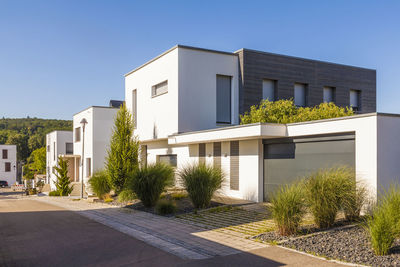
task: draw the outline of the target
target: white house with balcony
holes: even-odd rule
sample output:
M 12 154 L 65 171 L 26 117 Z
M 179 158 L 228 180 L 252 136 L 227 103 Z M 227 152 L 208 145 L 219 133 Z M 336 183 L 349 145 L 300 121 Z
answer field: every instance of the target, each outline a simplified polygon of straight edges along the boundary
M 54 168 L 58 166 L 58 156 L 66 156 L 73 155 L 73 136 L 72 131 L 53 131 L 46 135 L 46 183 L 50 184 L 51 189 L 56 190 L 55 183 L 57 179 Z M 79 162 L 70 162 L 69 165 L 71 179 L 75 179 L 76 173 L 72 171 L 75 164 L 79 164 Z
M 369 113 L 348 117 L 292 124 L 269 124 L 261 123 L 246 125 L 239 125 L 239 105 L 249 92 L 241 89 L 245 84 L 241 84 L 241 77 L 246 70 L 240 72 L 241 61 L 237 54 L 178 45 L 130 72 L 125 75 L 125 102 L 135 118 L 135 129 L 141 143 L 141 161 L 146 163 L 159 162 L 166 162 L 178 168 L 197 162 L 205 162 L 222 168 L 227 177 L 220 194 L 256 201 L 267 200 L 271 194 L 278 186 L 294 180 L 318 169 L 342 165 L 347 165 L 354 168 L 358 179 L 362 180 L 368 185 L 372 195 L 376 196 L 380 188 L 399 181 L 400 169 L 400 146 L 397 141 L 400 131 L 400 116 L 391 114 Z M 308 99 L 307 86 L 303 85 L 299 90 L 297 83 L 293 83 L 295 99 L 301 93 L 304 99 Z M 260 95 L 272 95 L 274 89 L 268 94 L 266 89 L 276 87 L 276 81 L 272 83 L 259 83 L 263 91 Z M 337 89 L 330 87 L 329 93 L 321 86 L 321 102 Z M 362 98 L 360 94 L 356 97 L 350 92 L 350 101 L 358 109 L 358 100 Z
M 0 144 L 0 180 L 3 181 L 7 181 L 8 185 L 9 186 L 10 186 L 16 183 L 17 175 L 17 149 L 16 145 L 6 145 Z

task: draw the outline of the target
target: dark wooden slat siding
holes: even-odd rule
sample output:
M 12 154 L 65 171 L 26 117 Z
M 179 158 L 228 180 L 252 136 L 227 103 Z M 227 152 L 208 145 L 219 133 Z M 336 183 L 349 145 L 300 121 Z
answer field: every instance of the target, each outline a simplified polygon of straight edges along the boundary
M 217 142 L 213 143 L 213 161 L 214 167 L 216 167 L 220 168 L 221 166 L 221 142 Z
M 242 114 L 250 109 L 251 106 L 258 104 L 262 98 L 262 83 L 263 79 L 276 80 L 276 100 L 294 98 L 294 83 L 300 83 L 307 84 L 307 105 L 312 106 L 320 104 L 323 100 L 323 86 L 335 87 L 335 103 L 340 106 L 349 106 L 349 89 L 361 90 L 360 102 L 361 108 L 360 113 L 376 112 L 376 71 L 374 70 L 336 64 L 306 59 L 297 58 L 255 51 L 243 49 L 238 52 L 239 60 L 240 73 L 239 96 L 239 112 Z
M 141 166 L 143 167 L 147 166 L 147 145 L 141 145 L 141 151 L 140 149 L 141 154 L 140 156 L 141 162 Z
M 239 141 L 231 141 L 230 144 L 230 189 L 233 190 L 239 190 Z
M 203 144 L 199 144 L 199 163 L 203 164 L 204 162 L 205 164 L 206 148 L 206 144 L 202 143 Z

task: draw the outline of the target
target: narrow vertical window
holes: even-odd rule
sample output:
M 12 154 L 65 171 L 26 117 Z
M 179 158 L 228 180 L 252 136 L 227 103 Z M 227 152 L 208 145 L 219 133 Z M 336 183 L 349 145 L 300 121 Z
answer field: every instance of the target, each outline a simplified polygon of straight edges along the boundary
M 276 81 L 272 80 L 269 80 L 265 79 L 262 84 L 263 88 L 263 99 L 266 99 L 270 101 L 275 101 L 275 95 Z
M 323 102 L 326 103 L 335 102 L 335 88 L 331 87 L 329 87 L 325 86 L 324 88 L 323 86 Z
M 231 141 L 230 144 L 230 189 L 233 190 L 239 190 L 239 141 Z
M 2 159 L 8 159 L 8 150 L 7 149 L 3 149 L 2 152 Z
M 307 96 L 306 84 L 296 83 L 295 82 L 294 89 L 294 104 L 299 107 L 302 107 L 306 106 L 306 94 Z
M 55 162 L 56 158 L 56 144 L 57 143 L 53 142 L 53 159 Z
M 359 111 L 361 110 L 360 103 L 360 91 L 358 90 L 350 90 L 350 105 L 353 109 L 355 111 Z
M 86 161 L 86 177 L 90 177 L 91 175 L 91 158 L 87 158 Z
M 213 163 L 214 167 L 220 168 L 221 166 L 221 142 L 216 142 L 214 143 L 213 144 Z
M 80 142 L 80 138 L 81 140 L 80 135 L 81 135 L 80 132 L 81 134 L 80 127 L 76 127 L 78 128 L 75 128 L 75 142 Z
M 5 172 L 11 172 L 11 163 L 9 162 L 5 162 Z
M 137 129 L 137 91 L 136 89 L 132 91 L 132 111 L 133 119 L 134 129 Z
M 231 122 L 231 76 L 217 75 L 217 87 L 216 85 L 217 91 L 216 100 L 217 108 L 216 106 L 217 114 L 217 123 L 225 123 L 230 124 Z
M 205 143 L 201 143 L 200 145 L 199 143 L 199 162 L 200 164 L 204 164 L 205 163 L 206 149 L 206 145 Z

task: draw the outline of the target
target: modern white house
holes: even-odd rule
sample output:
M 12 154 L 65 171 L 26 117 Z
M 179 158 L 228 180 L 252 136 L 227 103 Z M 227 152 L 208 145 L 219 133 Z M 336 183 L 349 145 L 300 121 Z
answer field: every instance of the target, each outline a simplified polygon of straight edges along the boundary
M 58 156 L 66 156 L 73 155 L 74 150 L 73 147 L 73 135 L 72 131 L 54 131 L 46 135 L 46 183 L 50 184 L 51 189 L 55 191 L 55 182 L 57 178 L 55 174 L 54 167 L 58 166 Z M 79 164 L 79 162 L 70 162 L 69 167 L 71 171 L 75 164 Z M 71 172 L 70 176 L 73 175 L 72 180 L 76 174 L 74 176 L 74 172 Z
M 166 162 L 178 168 L 197 162 L 204 162 L 221 167 L 227 176 L 221 194 L 256 201 L 265 201 L 278 186 L 303 176 L 320 168 L 347 165 L 355 169 L 358 178 L 368 185 L 372 195 L 376 196 L 379 189 L 393 182 L 400 182 L 400 165 L 397 160 L 400 156 L 400 145 L 396 144 L 400 132 L 400 116 L 376 113 L 376 75 L 374 70 L 295 58 L 242 49 L 232 53 L 178 45 L 125 75 L 125 102 L 135 118 L 136 133 L 141 143 L 141 162 Z M 264 98 L 275 100 L 294 96 L 295 103 L 301 106 L 313 105 L 323 102 L 334 102 L 342 106 L 352 106 L 360 114 L 349 117 L 292 124 L 259 124 L 239 125 L 239 116 L 246 108 Z
M 82 150 L 84 150 L 83 175 L 84 184 L 86 185 L 93 172 L 103 169 L 105 166 L 105 161 L 114 123 L 114 119 L 119 109 L 120 102 L 117 106 L 92 106 L 83 110 L 73 116 L 73 155 L 68 155 L 63 158 L 70 160 L 68 161 L 75 167 L 68 173 L 77 173 L 72 182 L 81 182 L 82 172 L 82 166 L 80 165 L 82 154 Z M 82 122 L 84 119 L 86 122 L 84 129 Z M 75 161 L 79 164 L 74 164 Z
M 10 186 L 16 183 L 17 177 L 17 149 L 16 145 L 6 145 L 0 144 L 0 180 L 3 181 L 7 181 L 8 185 Z

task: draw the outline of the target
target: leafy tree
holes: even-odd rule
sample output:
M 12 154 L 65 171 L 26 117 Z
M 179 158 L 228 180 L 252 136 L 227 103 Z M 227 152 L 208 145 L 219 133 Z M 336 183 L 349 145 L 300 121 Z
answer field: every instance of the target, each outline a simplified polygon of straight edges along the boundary
M 0 131 L 0 144 L 5 144 L 7 142 L 8 136 L 8 132 L 6 131 Z
M 31 135 L 28 140 L 28 146 L 30 150 L 30 151 L 34 152 L 33 151 L 41 147 L 44 147 L 45 145 L 45 135 L 41 134 L 33 134 L 35 135 Z
M 62 157 L 58 157 L 58 166 L 55 166 L 54 168 L 56 172 L 55 174 L 58 180 L 54 181 L 57 189 L 57 191 L 60 195 L 61 196 L 68 196 L 72 191 L 74 186 L 70 186 L 70 179 L 68 176 L 68 161 L 62 159 Z
M 282 124 L 306 121 L 324 119 L 355 115 L 352 109 L 347 107 L 345 108 L 339 107 L 332 103 L 321 103 L 320 105 L 313 107 L 295 107 L 293 100 L 280 100 L 273 102 L 266 100 L 262 100 L 259 105 L 253 105 L 250 109 L 250 111 L 241 116 L 241 124 L 245 124 L 261 122 L 266 123 L 282 123 Z
M 13 144 L 17 146 L 17 156 L 18 160 L 26 160 L 30 153 L 28 145 L 28 135 L 27 135 L 23 133 L 12 133 L 8 136 L 7 143 L 8 144 Z
M 28 159 L 29 164 L 31 169 L 36 170 L 36 173 L 41 174 L 45 174 L 46 170 L 46 148 L 44 147 L 40 148 L 39 148 L 33 151 Z
M 109 148 L 106 162 L 106 168 L 111 185 L 117 194 L 123 190 L 128 177 L 138 166 L 138 158 L 139 142 L 136 136 L 133 135 L 134 128 L 133 123 L 133 118 L 131 114 L 127 109 L 125 105 L 122 105 L 116 116 Z

